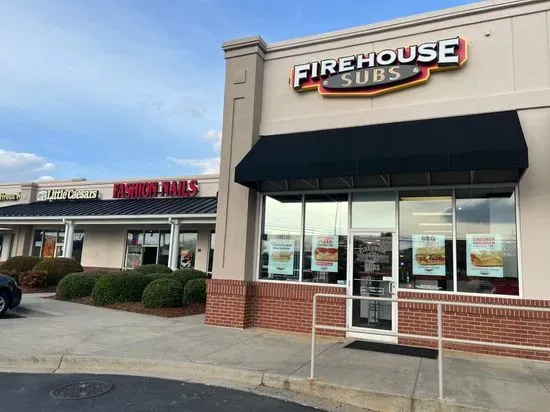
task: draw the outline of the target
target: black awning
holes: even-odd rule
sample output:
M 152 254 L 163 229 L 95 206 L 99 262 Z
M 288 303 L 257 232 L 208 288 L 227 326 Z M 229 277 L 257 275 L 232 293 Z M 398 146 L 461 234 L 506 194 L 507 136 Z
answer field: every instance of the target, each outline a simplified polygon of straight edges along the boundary
M 433 173 L 445 176 L 452 172 L 466 172 L 471 183 L 473 173 L 480 171 L 500 171 L 507 176 L 506 180 L 512 179 L 517 180 L 528 166 L 527 147 L 516 110 L 502 112 L 394 123 L 339 129 L 323 130 L 310 132 L 263 136 L 235 168 L 235 182 L 260 190 L 265 182 L 284 182 L 308 179 L 339 178 L 352 178 L 348 182 L 352 182 L 353 178 L 380 175 L 394 176 Z
M 65 217 L 88 216 L 150 216 L 154 215 L 165 216 L 201 214 L 216 214 L 217 199 L 213 197 L 190 197 L 187 198 L 128 199 L 88 200 L 48 201 L 14 205 L 0 208 L 0 218 L 29 217 Z

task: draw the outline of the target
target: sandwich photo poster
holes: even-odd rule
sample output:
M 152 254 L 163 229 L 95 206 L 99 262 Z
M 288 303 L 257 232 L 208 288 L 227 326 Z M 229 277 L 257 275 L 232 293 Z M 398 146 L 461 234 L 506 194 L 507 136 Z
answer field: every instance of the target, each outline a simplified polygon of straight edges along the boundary
M 269 247 L 268 274 L 293 275 L 294 265 L 294 239 L 274 238 L 270 240 Z
M 488 277 L 503 277 L 503 246 L 500 234 L 466 234 L 466 248 L 467 276 Z
M 445 254 L 445 235 L 436 235 L 414 234 L 412 235 L 413 245 L 413 275 L 442 276 L 446 276 L 446 269 L 445 265 L 446 261 Z
M 313 249 L 311 264 L 311 271 L 338 272 L 338 236 L 313 236 L 312 241 L 312 251 Z

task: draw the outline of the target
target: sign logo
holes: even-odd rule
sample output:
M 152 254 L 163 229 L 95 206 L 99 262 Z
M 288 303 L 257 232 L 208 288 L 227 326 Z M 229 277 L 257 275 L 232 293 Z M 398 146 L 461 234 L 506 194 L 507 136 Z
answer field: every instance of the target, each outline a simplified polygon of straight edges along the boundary
M 0 201 L 19 201 L 21 198 L 21 192 L 17 192 L 19 193 L 0 193 Z
M 100 195 L 99 190 L 79 189 L 54 189 L 52 190 L 42 190 L 37 193 L 37 201 L 43 201 L 66 200 L 92 200 L 99 199 Z
M 196 196 L 199 190 L 198 184 L 196 180 L 183 180 L 181 181 L 162 181 L 127 183 L 118 183 L 113 185 L 113 198 L 145 198 L 168 197 L 192 197 Z
M 429 79 L 431 72 L 459 68 L 467 62 L 467 40 L 459 37 L 400 48 L 396 50 L 387 49 L 377 53 L 373 52 L 307 63 L 294 66 L 291 72 L 290 83 L 294 90 L 298 92 L 316 90 L 323 96 L 374 96 L 425 83 Z

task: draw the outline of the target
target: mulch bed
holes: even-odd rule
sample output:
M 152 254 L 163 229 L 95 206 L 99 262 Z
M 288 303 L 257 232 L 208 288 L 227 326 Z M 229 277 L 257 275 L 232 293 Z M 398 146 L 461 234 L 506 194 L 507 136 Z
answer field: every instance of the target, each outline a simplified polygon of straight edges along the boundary
M 55 293 L 56 291 L 56 286 L 52 286 L 36 288 L 32 288 L 20 285 L 19 286 L 20 288 L 24 294 L 39 293 Z
M 182 307 L 170 308 L 159 308 L 153 309 L 145 308 L 141 302 L 125 302 L 102 306 L 106 308 L 144 314 L 164 317 L 169 318 L 187 316 L 205 313 L 206 304 L 202 303 L 193 303 Z M 83 297 L 72 300 L 72 302 L 94 306 L 90 297 Z

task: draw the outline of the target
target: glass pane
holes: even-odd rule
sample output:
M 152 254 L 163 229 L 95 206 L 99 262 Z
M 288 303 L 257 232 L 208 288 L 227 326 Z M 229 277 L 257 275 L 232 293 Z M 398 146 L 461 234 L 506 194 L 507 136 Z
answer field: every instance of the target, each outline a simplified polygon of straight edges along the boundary
M 401 288 L 409 288 L 452 291 L 453 286 L 452 197 L 452 191 L 430 193 L 423 192 L 401 193 L 399 207 L 399 282 Z
M 34 234 L 33 245 L 31 255 L 35 257 L 40 257 L 40 255 L 43 239 L 44 231 L 42 230 L 35 230 Z M 11 242 L 10 245 L 10 249 L 13 250 L 13 242 Z M 14 234 L 11 235 L 14 237 Z
M 73 254 L 72 258 L 75 260 L 80 263 L 81 261 L 83 245 L 84 237 L 84 232 L 80 231 L 79 232 L 75 231 L 74 233 L 73 240 Z
M 184 232 L 179 235 L 180 256 L 179 265 L 180 268 L 195 268 L 195 259 L 197 239 L 197 233 L 189 232 Z
M 456 192 L 457 249 L 458 291 L 465 292 L 511 295 L 519 295 L 515 206 L 515 198 L 513 189 L 500 189 L 499 192 L 476 189 L 477 190 L 461 190 Z
M 165 246 L 168 247 L 170 246 L 170 231 L 160 231 L 160 246 L 163 247 Z
M 58 233 L 57 242 L 59 244 L 64 244 L 65 238 L 65 234 L 64 230 L 60 230 Z
M 143 245 L 143 231 L 128 231 L 127 240 L 127 244 L 130 245 L 139 245 L 139 246 Z
M 304 259 L 302 279 L 305 282 L 328 283 L 345 285 L 347 276 L 347 243 L 348 221 L 348 203 L 347 194 L 342 196 L 334 195 L 327 196 L 309 195 L 305 198 L 306 203 L 304 235 Z
M 276 198 L 265 196 L 264 201 L 264 220 L 262 230 L 260 278 L 265 279 L 285 280 L 298 281 L 299 277 L 300 242 L 301 230 L 302 204 L 301 196 L 280 196 Z
M 370 193 L 354 193 L 352 196 L 352 227 L 357 228 L 367 228 L 371 229 L 384 228 L 395 228 L 395 218 L 396 196 L 395 192 L 372 192 Z
M 142 246 L 130 245 L 127 248 L 126 268 L 129 269 L 133 269 L 140 266 L 141 264 L 142 250 Z
M 44 233 L 44 237 L 42 251 L 42 257 L 47 258 L 51 258 L 55 257 L 57 235 L 57 231 L 47 231 Z
M 144 244 L 144 245 L 153 246 L 159 246 L 160 237 L 158 231 L 145 231 Z
M 209 256 L 208 269 L 208 273 L 212 273 L 213 267 L 214 250 L 215 244 L 215 232 L 213 232 L 211 233 L 210 242 L 210 249 Z
M 392 297 L 392 233 L 373 233 L 366 235 L 357 235 L 353 237 L 353 295 L 357 296 Z M 392 330 L 392 303 L 363 300 L 354 300 L 352 306 L 352 326 L 389 330 Z

